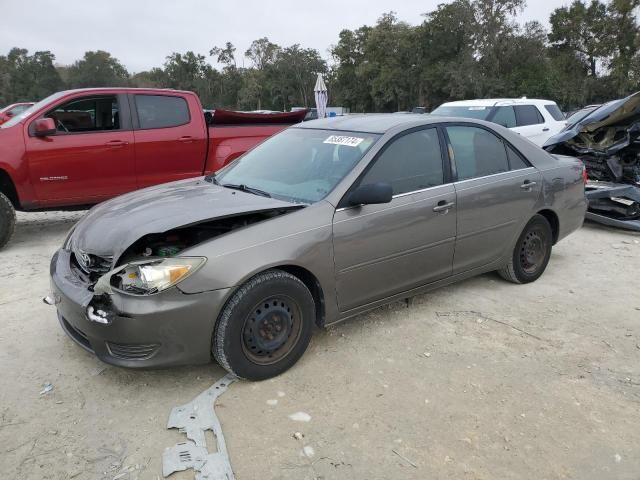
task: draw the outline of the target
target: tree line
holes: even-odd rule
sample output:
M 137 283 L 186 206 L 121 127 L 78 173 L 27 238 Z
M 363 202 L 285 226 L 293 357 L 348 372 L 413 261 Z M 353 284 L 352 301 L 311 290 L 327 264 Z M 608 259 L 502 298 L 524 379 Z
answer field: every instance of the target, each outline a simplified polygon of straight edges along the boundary
M 316 73 L 324 73 L 330 96 L 330 104 L 348 107 L 354 112 L 387 112 L 407 110 L 419 105 L 431 109 L 446 101 L 473 98 L 530 96 L 553 99 L 566 109 L 621 97 L 640 89 L 640 29 L 637 19 L 640 0 L 577 0 L 551 12 L 548 31 L 539 21 L 516 24 L 517 15 L 524 9 L 526 0 L 454 0 L 424 14 L 422 24 L 411 25 L 398 19 L 393 12 L 383 14 L 375 25 L 340 32 L 336 44 L 331 46 L 329 62 L 317 50 L 296 45 L 282 47 L 264 38 L 256 39 L 243 54 L 231 43 L 213 47 L 205 54 L 190 51 L 170 53 L 162 66 L 133 74 L 107 51 L 90 51 L 70 66 L 57 65 L 52 51 L 38 51 L 31 54 L 25 49 L 14 48 L 0 58 L 0 105 L 23 100 L 38 100 L 56 91 L 67 88 L 111 86 L 158 87 L 192 90 L 198 93 L 206 108 L 289 110 L 292 106 L 313 106 Z

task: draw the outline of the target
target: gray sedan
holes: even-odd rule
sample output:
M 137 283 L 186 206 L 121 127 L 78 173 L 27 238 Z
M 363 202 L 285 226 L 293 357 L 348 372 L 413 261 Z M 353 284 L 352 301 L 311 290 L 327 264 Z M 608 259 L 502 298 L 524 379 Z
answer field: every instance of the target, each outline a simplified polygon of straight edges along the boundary
M 51 294 L 46 301 L 56 305 L 60 325 L 73 340 L 106 362 L 127 367 L 153 367 L 210 362 L 212 358 L 238 377 L 257 380 L 275 376 L 292 366 L 305 353 L 314 325 L 326 326 L 397 300 L 495 269 L 506 279 L 516 283 L 530 283 L 541 276 L 550 258 L 552 245 L 582 225 L 586 208 L 583 165 L 575 158 L 552 156 L 507 129 L 483 121 L 423 116 L 367 115 L 306 122 L 274 136 L 216 174 L 158 186 L 128 194 L 94 207 L 75 227 L 51 262 Z

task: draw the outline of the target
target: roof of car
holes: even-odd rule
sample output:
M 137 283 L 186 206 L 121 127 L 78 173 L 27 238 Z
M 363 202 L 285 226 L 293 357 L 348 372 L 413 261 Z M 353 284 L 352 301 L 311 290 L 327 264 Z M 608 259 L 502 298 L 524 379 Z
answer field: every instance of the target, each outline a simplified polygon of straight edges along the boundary
M 443 103 L 441 106 L 484 106 L 507 105 L 519 105 L 523 104 L 532 105 L 530 104 L 539 105 L 546 105 L 555 104 L 554 101 L 541 99 L 517 98 L 493 98 L 491 99 L 479 99 L 455 101 Z
M 419 114 L 388 114 L 353 114 L 340 117 L 333 117 L 309 121 L 304 122 L 295 126 L 295 128 L 323 129 L 341 131 L 366 132 L 371 133 L 382 134 L 398 126 L 405 125 L 417 125 L 441 122 L 447 119 L 444 117 L 433 117 L 429 115 Z

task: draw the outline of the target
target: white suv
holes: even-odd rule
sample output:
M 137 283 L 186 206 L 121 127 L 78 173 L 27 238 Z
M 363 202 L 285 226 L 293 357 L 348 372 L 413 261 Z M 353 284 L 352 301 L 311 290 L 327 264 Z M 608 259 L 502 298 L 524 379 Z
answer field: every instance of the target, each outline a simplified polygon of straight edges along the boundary
M 445 103 L 431 112 L 432 115 L 471 118 L 486 120 L 499 124 L 511 129 L 527 138 L 537 145 L 542 146 L 548 138 L 560 132 L 566 125 L 566 119 L 554 101 L 522 98 L 520 99 L 484 99 L 457 101 Z

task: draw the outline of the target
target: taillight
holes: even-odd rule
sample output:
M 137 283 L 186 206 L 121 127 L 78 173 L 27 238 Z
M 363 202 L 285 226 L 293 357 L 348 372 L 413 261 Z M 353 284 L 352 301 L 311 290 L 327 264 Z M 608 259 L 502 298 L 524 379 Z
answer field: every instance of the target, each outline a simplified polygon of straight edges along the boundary
M 585 185 L 587 184 L 588 180 L 588 176 L 587 171 L 585 166 L 583 164 L 582 174 L 582 178 Z

